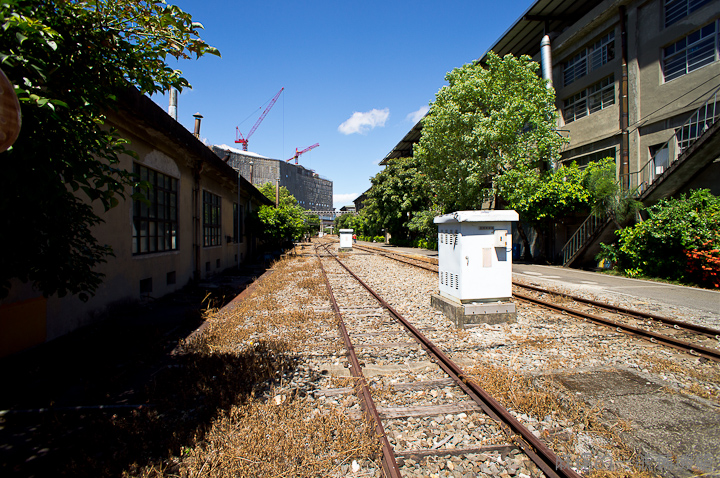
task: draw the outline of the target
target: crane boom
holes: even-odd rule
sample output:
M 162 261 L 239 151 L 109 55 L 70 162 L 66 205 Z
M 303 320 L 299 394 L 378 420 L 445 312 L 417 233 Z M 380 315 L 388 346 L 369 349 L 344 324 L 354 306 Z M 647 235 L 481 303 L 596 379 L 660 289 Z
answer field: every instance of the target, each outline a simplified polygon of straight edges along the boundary
M 298 160 L 299 156 L 319 146 L 319 143 L 316 143 L 300 151 L 296 148 L 296 151 L 294 156 L 286 160 L 286 162 L 289 162 L 294 159 L 295 160 L 295 164 L 298 164 Z
M 246 151 L 248 150 L 248 141 L 250 137 L 255 131 L 273 106 L 284 89 L 284 86 L 272 99 L 261 115 L 251 129 L 247 136 L 243 137 L 242 133 L 240 132 L 239 127 L 236 127 L 236 139 L 235 143 L 239 143 L 242 144 L 243 150 Z

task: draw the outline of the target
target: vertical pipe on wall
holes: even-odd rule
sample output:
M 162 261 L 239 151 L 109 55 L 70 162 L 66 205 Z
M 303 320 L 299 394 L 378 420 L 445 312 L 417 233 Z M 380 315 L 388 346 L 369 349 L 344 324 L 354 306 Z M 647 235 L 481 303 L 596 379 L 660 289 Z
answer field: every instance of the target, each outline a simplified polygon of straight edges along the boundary
M 628 110 L 629 106 L 628 97 L 628 67 L 627 63 L 628 53 L 627 37 L 626 8 L 622 4 L 619 8 L 619 12 L 621 47 L 621 76 L 619 92 L 619 126 L 621 133 L 619 175 L 621 182 L 621 187 L 626 190 L 630 188 L 629 167 L 629 153 Z
M 545 34 L 541 41 L 541 59 L 543 78 L 547 80 L 547 88 L 553 88 L 552 69 L 552 64 L 551 43 L 549 35 Z
M 177 121 L 177 113 L 178 95 L 177 97 L 178 91 L 174 88 L 170 88 L 169 93 L 169 102 L 168 113 L 173 119 Z

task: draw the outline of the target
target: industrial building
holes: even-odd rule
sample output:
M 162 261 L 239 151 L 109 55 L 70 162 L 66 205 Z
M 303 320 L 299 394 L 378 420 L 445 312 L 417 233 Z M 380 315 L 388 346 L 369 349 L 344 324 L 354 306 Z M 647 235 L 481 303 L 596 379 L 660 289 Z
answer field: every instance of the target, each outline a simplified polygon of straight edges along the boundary
M 118 94 L 119 109 L 107 112 L 107 124 L 115 128 L 122 137 L 130 141 L 130 147 L 138 157 L 122 156 L 118 167 L 135 173 L 152 185 L 145 200 L 133 199 L 128 190 L 117 206 L 99 214 L 103 222 L 93 227 L 92 232 L 99 242 L 112 247 L 113 255 L 96 269 L 105 275 L 104 282 L 86 303 L 73 296 L 45 296 L 30 283 L 14 279 L 8 296 L 0 301 L 0 357 L 49 341 L 105 317 L 114 308 L 130 303 L 154 299 L 181 289 L 190 282 L 204 279 L 246 261 L 256 250 L 258 233 L 245 225 L 245 219 L 262 204 L 273 204 L 218 157 L 195 136 L 148 98 L 132 88 Z
M 279 179 L 279 185 L 285 187 L 297 200 L 300 206 L 311 211 L 333 211 L 333 182 L 298 164 L 293 164 L 287 161 L 268 158 L 255 153 L 245 151 L 225 145 L 216 145 L 211 148 L 218 156 L 239 172 L 241 176 L 254 185 L 258 186 L 269 182 L 275 184 Z
M 615 158 L 618 179 L 625 189 L 637 189 L 641 201 L 647 205 L 690 189 L 704 187 L 720 195 L 720 164 L 718 160 L 718 93 L 720 82 L 720 2 L 708 0 L 610 0 L 602 1 L 538 0 L 488 49 L 499 55 L 528 55 L 541 64 L 544 76 L 551 81 L 556 93 L 556 105 L 559 115 L 557 132 L 570 140 L 562 152 L 561 162 L 583 164 L 608 157 Z M 551 257 L 561 257 L 564 265 L 594 256 L 592 244 L 603 238 L 611 241 L 613 225 L 591 219 L 584 222 L 571 220 L 556 224 L 554 242 L 547 253 Z M 412 147 L 420 138 L 422 125 L 418 122 L 380 164 L 392 158 L 412 156 Z

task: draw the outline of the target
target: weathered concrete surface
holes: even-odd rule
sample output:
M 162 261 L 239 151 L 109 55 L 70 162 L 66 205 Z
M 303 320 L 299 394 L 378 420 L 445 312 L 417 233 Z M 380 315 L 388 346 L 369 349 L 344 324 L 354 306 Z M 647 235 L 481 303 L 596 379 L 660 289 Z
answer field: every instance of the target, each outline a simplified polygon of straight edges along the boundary
M 631 424 L 631 431 L 624 436 L 628 444 L 639 452 L 640 461 L 663 476 L 674 477 L 691 477 L 703 472 L 715 477 L 720 473 L 720 407 L 700 398 L 670 391 L 662 384 L 627 370 L 598 370 L 580 373 L 560 374 L 554 377 L 578 397 L 593 405 L 600 405 L 608 416 L 628 420 Z
M 635 297 L 642 301 L 655 302 L 672 306 L 686 307 L 707 312 L 709 317 L 720 317 L 720 291 L 687 287 L 650 281 L 613 276 L 594 272 L 576 270 L 555 266 L 546 266 L 514 263 L 513 268 L 513 277 L 528 280 L 536 279 L 553 283 L 559 286 L 567 286 L 592 292 L 609 292 L 625 296 Z
M 431 305 L 436 309 L 442 311 L 445 316 L 454 323 L 457 328 L 463 328 L 468 324 L 483 324 L 481 323 L 493 324 L 509 322 L 509 323 L 516 322 L 517 315 L 514 303 L 503 303 L 499 305 L 487 304 L 483 304 L 479 305 L 473 304 L 464 305 L 458 304 L 436 294 L 431 294 Z M 483 306 L 487 306 L 488 310 L 484 311 L 478 310 Z

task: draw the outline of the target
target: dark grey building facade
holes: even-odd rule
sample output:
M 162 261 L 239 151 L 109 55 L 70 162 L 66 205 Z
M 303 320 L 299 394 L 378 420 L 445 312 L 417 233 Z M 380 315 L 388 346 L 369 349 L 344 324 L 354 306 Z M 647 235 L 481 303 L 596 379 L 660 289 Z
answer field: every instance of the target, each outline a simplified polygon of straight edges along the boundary
M 218 146 L 212 146 L 213 151 L 221 158 L 227 158 L 227 163 L 239 172 L 241 176 L 256 186 L 269 182 L 274 184 L 278 178 L 280 186 L 286 187 L 290 193 L 297 199 L 300 206 L 311 211 L 333 211 L 333 182 L 322 177 L 314 171 L 307 169 L 300 165 L 292 164 L 285 161 L 264 157 L 255 153 L 243 151 L 223 145 Z

